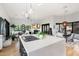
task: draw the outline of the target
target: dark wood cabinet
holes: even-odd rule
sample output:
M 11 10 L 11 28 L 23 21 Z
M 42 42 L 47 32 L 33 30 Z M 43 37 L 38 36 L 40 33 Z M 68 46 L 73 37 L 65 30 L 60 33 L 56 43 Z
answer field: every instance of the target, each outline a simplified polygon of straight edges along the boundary
M 47 34 L 52 35 L 52 28 L 50 28 L 50 24 L 48 23 L 46 24 L 42 24 L 42 32 Z
M 20 48 L 19 52 L 20 50 L 20 55 L 23 56 L 27 56 L 27 53 L 24 47 L 23 46 L 22 42 L 20 40 Z
M 10 24 L 7 20 L 2 18 L 1 16 L 0 19 L 0 35 L 4 35 L 5 36 L 5 40 L 8 40 L 10 36 Z
M 46 24 L 42 24 L 42 32 L 48 33 L 50 26 L 50 24 L 48 23 Z

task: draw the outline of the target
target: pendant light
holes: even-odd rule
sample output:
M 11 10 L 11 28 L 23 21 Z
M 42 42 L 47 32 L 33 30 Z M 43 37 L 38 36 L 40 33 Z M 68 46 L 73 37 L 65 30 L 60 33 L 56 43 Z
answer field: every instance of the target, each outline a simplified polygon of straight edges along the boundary
M 28 21 L 28 23 L 32 22 L 31 17 L 32 12 L 33 12 L 32 8 L 32 4 L 30 3 L 28 4 L 26 4 L 26 11 L 25 16 Z
M 67 6 L 62 7 L 64 8 L 64 20 L 66 21 L 63 21 L 63 26 L 66 27 L 67 27 L 68 21 L 67 23 L 65 16 L 67 15 L 68 9 L 67 11 Z

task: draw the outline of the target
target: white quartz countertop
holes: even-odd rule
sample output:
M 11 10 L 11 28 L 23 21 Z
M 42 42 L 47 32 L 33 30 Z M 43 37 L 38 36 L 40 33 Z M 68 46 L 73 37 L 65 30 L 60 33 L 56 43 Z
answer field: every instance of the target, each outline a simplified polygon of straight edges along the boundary
M 48 46 L 52 44 L 54 44 L 60 41 L 65 40 L 64 38 L 55 37 L 55 36 L 46 35 L 43 39 L 36 40 L 28 42 L 25 42 L 22 38 L 22 36 L 20 36 L 20 39 L 24 47 L 28 54 L 31 52 L 35 51 L 44 47 Z M 34 36 L 36 35 L 31 35 Z

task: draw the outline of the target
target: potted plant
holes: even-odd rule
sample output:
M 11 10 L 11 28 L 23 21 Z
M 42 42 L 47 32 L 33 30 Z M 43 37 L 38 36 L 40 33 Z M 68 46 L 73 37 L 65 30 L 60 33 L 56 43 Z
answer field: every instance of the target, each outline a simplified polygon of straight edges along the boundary
M 13 24 L 10 26 L 14 31 L 14 29 L 16 26 L 17 25 Z M 15 35 L 13 34 L 11 34 L 12 39 L 14 42 Z

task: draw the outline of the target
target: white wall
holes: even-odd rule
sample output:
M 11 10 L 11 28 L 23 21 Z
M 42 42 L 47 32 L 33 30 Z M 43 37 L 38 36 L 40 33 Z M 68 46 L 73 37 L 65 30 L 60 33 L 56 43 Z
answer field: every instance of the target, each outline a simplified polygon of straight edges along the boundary
M 50 24 L 51 29 L 52 27 L 52 32 L 55 36 L 56 31 L 54 27 L 56 23 L 56 22 L 53 17 L 50 18 L 41 20 L 41 24 L 51 23 Z
M 54 16 L 47 19 L 35 20 L 34 19 L 30 20 L 22 18 L 23 19 L 19 19 L 15 18 L 17 19 L 13 18 L 12 18 L 11 22 L 15 24 L 19 24 L 17 25 L 23 24 L 27 24 L 25 25 L 34 23 L 37 24 L 41 24 L 50 23 L 50 27 L 51 27 L 54 34 L 55 34 L 58 29 L 57 30 L 56 23 L 57 23 L 65 21 L 79 21 L 79 12 L 76 13 L 74 13 L 70 15 L 64 16 L 66 17 L 62 16 Z M 55 28 L 54 29 L 54 27 L 55 27 Z
M 27 24 L 26 25 L 30 24 L 30 21 L 26 19 L 22 18 L 23 19 L 19 18 L 11 18 L 11 23 L 17 25 Z
M 65 16 L 54 17 L 54 18 L 56 21 L 57 22 L 61 22 L 66 21 L 71 22 L 75 21 L 79 21 L 79 12 L 78 12 Z
M 51 17 L 47 19 L 41 20 L 41 24 L 50 23 L 50 27 L 52 28 L 52 33 L 55 35 L 58 30 L 58 25 L 57 27 L 56 23 L 60 23 L 64 21 L 72 22 L 75 21 L 79 21 L 79 12 L 71 14 L 70 15 L 62 16 L 57 16 Z
M 10 23 L 10 20 L 5 9 L 3 7 L 1 3 L 0 6 L 0 17 L 5 18 L 6 18 L 6 21 L 7 19 Z
M 16 18 L 12 17 L 11 19 L 11 23 L 14 24 L 19 25 L 24 24 L 28 25 L 29 24 L 40 24 L 42 22 L 38 19 L 33 19 L 21 18 Z

